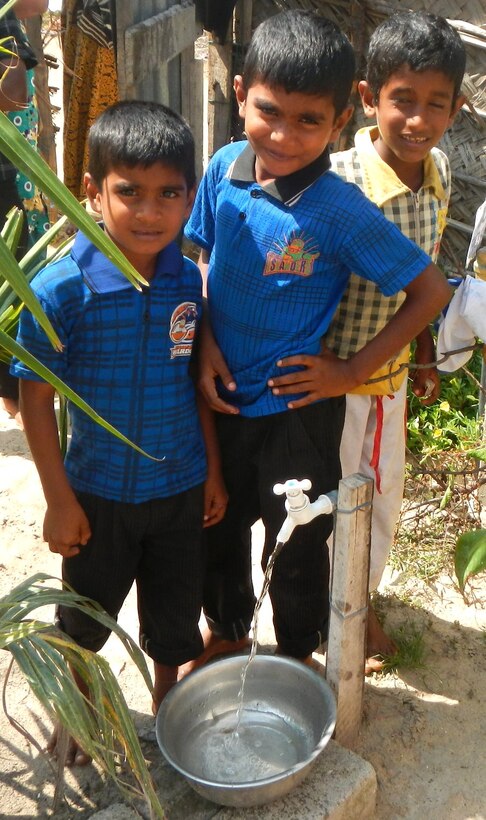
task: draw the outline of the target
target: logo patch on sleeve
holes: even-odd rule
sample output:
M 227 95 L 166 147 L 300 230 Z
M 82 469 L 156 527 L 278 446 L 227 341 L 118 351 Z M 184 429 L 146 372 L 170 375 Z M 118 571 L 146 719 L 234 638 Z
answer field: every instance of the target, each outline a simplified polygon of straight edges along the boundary
M 171 318 L 169 332 L 170 339 L 175 344 L 170 350 L 171 359 L 183 356 L 183 357 L 190 356 L 192 351 L 192 346 L 195 336 L 197 313 L 197 305 L 193 302 L 183 302 L 176 307 L 173 312 Z

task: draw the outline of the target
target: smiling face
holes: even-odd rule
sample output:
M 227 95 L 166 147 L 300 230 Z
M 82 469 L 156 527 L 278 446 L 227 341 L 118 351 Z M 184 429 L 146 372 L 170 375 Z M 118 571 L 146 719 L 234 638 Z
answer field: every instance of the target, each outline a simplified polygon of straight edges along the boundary
M 378 101 L 374 101 L 367 83 L 363 81 L 359 84 L 365 115 L 376 118 L 379 131 L 379 136 L 374 145 L 381 158 L 392 167 L 400 178 L 408 184 L 406 179 L 423 168 L 423 161 L 432 147 L 436 146 L 446 130 L 451 124 L 457 111 L 462 104 L 464 98 L 459 98 L 453 104 L 454 84 L 441 71 L 427 70 L 421 72 L 413 71 L 406 65 L 389 77 L 388 81 L 380 88 Z
M 136 269 L 148 279 L 154 274 L 157 254 L 176 238 L 189 215 L 195 192 L 188 189 L 184 175 L 173 167 L 157 162 L 147 167 L 140 166 L 130 167 L 121 165 L 110 170 L 105 177 L 100 188 L 89 174 L 85 174 L 85 184 L 91 208 L 102 217 L 105 231 Z
M 311 95 L 299 92 L 287 92 L 281 87 L 274 88 L 262 83 L 254 83 L 246 92 L 241 76 L 236 76 L 234 86 L 240 115 L 244 121 L 245 133 L 256 155 L 255 173 L 257 182 L 261 184 L 298 171 L 307 166 L 320 156 L 329 143 L 336 139 L 349 118 L 352 109 L 348 108 L 337 117 L 331 97 Z

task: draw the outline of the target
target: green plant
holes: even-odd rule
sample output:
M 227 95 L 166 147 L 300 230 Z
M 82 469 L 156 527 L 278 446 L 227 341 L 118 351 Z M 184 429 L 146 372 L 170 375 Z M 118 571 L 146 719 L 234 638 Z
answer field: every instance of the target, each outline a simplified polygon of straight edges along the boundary
M 461 593 L 464 593 L 464 589 L 468 578 L 486 569 L 486 529 L 479 529 L 461 534 L 457 540 L 455 552 L 455 571 Z
M 417 405 L 418 400 L 414 397 L 410 403 L 410 414 L 407 427 L 408 435 L 408 446 L 412 452 L 422 459 L 435 453 L 453 449 L 467 449 L 479 439 L 479 423 L 477 417 L 478 398 L 467 392 L 464 397 L 471 402 L 465 409 L 460 409 L 446 398 L 428 407 Z M 456 378 L 456 384 L 460 387 L 460 380 Z M 454 390 L 458 389 L 454 384 Z
M 421 669 L 425 667 L 424 659 L 425 649 L 423 635 L 423 631 L 418 630 L 416 626 L 408 622 L 391 632 L 391 636 L 397 647 L 396 653 L 383 659 L 383 672 L 396 672 L 399 668 L 414 669 Z
M 449 375 L 442 375 L 440 400 L 429 406 L 425 406 L 416 396 L 410 394 L 407 428 L 407 445 L 411 452 L 421 461 L 433 454 L 454 449 L 463 450 L 471 448 L 481 439 L 480 422 L 478 418 L 478 409 L 479 403 L 477 382 L 481 367 L 481 353 L 476 350 L 470 363 L 471 375 L 463 371 Z
M 61 604 L 80 609 L 116 633 L 139 670 L 150 692 L 152 687 L 149 671 L 143 654 L 126 633 L 97 604 L 67 588 L 59 589 L 47 584 L 54 579 L 44 574 L 37 574 L 13 589 L 0 600 L 0 649 L 8 650 L 24 675 L 34 693 L 53 721 L 59 722 L 104 771 L 112 778 L 128 800 L 141 796 L 146 800 L 152 818 L 163 818 L 164 814 L 147 768 L 130 713 L 118 683 L 107 662 L 103 657 L 80 647 L 52 625 L 29 616 L 41 606 Z M 117 770 L 117 760 L 126 759 L 139 787 L 122 780 Z M 76 684 L 68 664 L 82 677 L 90 692 L 89 702 L 81 693 Z

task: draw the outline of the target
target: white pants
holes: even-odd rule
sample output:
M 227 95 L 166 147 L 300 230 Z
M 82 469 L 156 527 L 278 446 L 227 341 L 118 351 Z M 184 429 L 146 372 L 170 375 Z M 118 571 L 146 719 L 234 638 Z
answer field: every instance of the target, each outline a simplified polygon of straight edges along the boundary
M 375 485 L 373 498 L 369 590 L 377 589 L 392 545 L 396 525 L 400 512 L 403 497 L 405 466 L 405 422 L 407 383 L 405 378 L 398 392 L 390 396 L 346 394 L 346 415 L 340 450 L 343 477 L 358 472 L 374 479 Z M 378 399 L 382 399 L 383 421 L 377 470 L 379 474 L 379 487 L 375 470 L 370 464 L 374 452 L 378 418 L 377 409 Z

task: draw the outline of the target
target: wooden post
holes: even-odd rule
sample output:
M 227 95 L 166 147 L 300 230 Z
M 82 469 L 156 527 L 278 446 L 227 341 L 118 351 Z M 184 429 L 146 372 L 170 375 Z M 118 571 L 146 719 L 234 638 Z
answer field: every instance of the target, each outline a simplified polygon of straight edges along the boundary
M 373 490 L 373 480 L 360 474 L 355 474 L 341 480 L 339 486 L 334 536 L 331 605 L 326 677 L 337 698 L 337 720 L 335 734 L 337 742 L 344 747 L 352 749 L 356 746 L 361 721 L 364 678 L 365 649 L 368 597 L 369 559 L 371 528 L 371 509 Z
M 44 58 L 41 28 L 41 16 L 37 16 L 26 19 L 25 24 L 28 38 L 38 60 L 38 64 L 35 70 L 35 81 L 37 104 L 39 119 L 38 138 L 37 149 L 39 153 L 53 170 L 57 172 L 57 167 L 55 143 L 55 135 L 49 91 L 49 85 L 48 68 Z M 57 220 L 57 209 L 54 216 Z
M 205 169 L 203 160 L 204 156 L 203 150 L 205 129 L 204 124 L 204 106 L 203 102 L 204 86 L 204 71 L 205 61 L 201 59 L 195 59 L 194 52 L 194 45 L 181 53 L 180 63 L 181 71 L 181 113 L 190 125 L 195 140 L 196 160 L 196 169 L 197 179 L 200 180 Z
M 232 78 L 232 37 L 229 37 L 225 45 L 220 45 L 210 40 L 208 52 L 208 159 L 210 159 L 217 150 L 229 142 L 231 131 Z
M 235 42 L 245 47 L 250 41 L 252 33 L 252 24 L 253 0 L 238 0 L 235 10 Z

